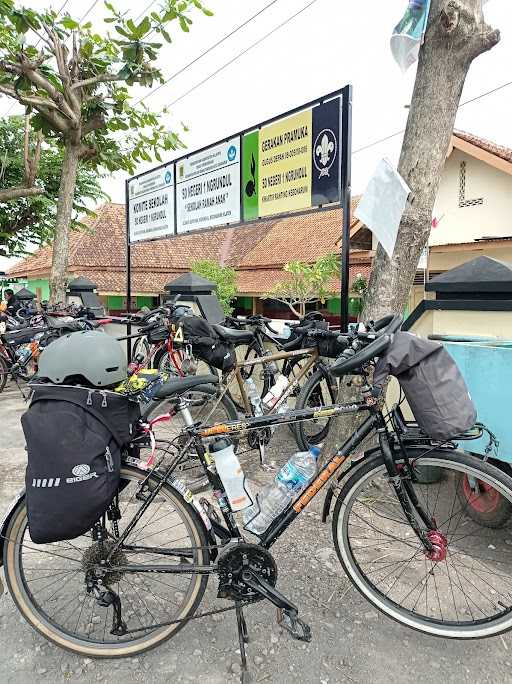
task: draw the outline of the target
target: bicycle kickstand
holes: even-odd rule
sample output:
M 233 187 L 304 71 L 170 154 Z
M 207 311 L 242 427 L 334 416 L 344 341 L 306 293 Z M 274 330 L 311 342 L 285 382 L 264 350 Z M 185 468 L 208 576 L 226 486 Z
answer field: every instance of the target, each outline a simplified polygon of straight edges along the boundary
M 240 650 L 241 664 L 242 668 L 240 680 L 242 684 L 247 684 L 251 681 L 247 663 L 247 659 L 245 645 L 249 642 L 247 625 L 240 602 L 236 602 L 236 612 L 238 633 Z

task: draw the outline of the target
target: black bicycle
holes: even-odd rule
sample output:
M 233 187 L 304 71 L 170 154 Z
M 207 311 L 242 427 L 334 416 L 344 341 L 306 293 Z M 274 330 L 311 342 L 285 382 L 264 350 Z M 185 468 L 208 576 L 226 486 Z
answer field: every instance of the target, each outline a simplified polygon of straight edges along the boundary
M 480 526 L 468 513 L 468 497 L 460 497 L 460 477 L 468 478 L 474 500 L 493 490 L 512 503 L 512 479 L 491 464 L 462 451 L 452 443 L 437 444 L 420 434 L 411 438 L 391 414 L 384 415 L 368 377 L 374 359 L 385 352 L 401 321 L 394 316 L 379 321 L 368 335 L 347 337 L 349 348 L 330 369 L 334 376 L 359 374 L 362 378 L 361 399 L 352 403 L 311 408 L 217 424 L 188 426 L 183 433 L 184 443 L 168 445 L 165 459 L 148 471 L 138 456 L 125 454 L 120 491 L 109 510 L 89 534 L 68 542 L 36 546 L 30 539 L 24 496 L 14 506 L 3 529 L 5 574 L 10 592 L 20 612 L 37 631 L 57 645 L 84 656 L 103 657 L 133 656 L 154 647 L 176 634 L 189 620 L 219 611 L 197 612 L 210 576 L 217 579 L 217 596 L 228 601 L 224 610 L 236 609 L 243 681 L 247 679 L 245 606 L 264 599 L 277 606 L 280 625 L 297 640 L 311 640 L 309 625 L 300 619 L 298 607 L 277 588 L 277 566 L 270 549 L 332 477 L 336 478 L 324 505 L 324 520 L 329 515 L 333 498 L 332 527 L 335 550 L 348 577 L 362 595 L 386 615 L 411 628 L 440 637 L 468 639 L 498 635 L 512 628 L 512 550 L 507 542 L 511 531 Z M 310 485 L 277 516 L 262 535 L 249 541 L 234 515 L 208 449 L 209 440 L 222 436 L 236 436 L 255 428 L 315 419 L 320 414 L 333 417 L 366 412 L 366 419 L 336 454 L 332 454 Z M 174 475 L 192 447 L 199 456 L 216 498 L 217 506 L 195 500 Z M 357 447 L 373 433 L 378 444 L 361 455 Z M 201 377 L 187 379 L 188 388 L 205 381 Z M 175 380 L 168 392 L 179 394 Z

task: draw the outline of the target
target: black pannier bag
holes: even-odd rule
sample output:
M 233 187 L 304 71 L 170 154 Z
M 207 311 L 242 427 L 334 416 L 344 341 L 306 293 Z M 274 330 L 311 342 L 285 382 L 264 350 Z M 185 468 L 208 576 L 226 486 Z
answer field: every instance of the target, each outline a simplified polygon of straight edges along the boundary
M 388 375 L 394 376 L 398 379 L 413 414 L 420 428 L 432 439 L 442 441 L 452 439 L 473 427 L 478 416 L 464 380 L 455 362 L 446 350 L 441 344 L 418 337 L 410 333 L 399 332 L 394 335 L 393 340 L 386 353 L 377 363 L 374 375 L 374 385 L 382 387 Z
M 193 354 L 215 368 L 219 369 L 225 372 L 232 370 L 236 364 L 236 355 L 233 346 L 223 341 L 209 323 L 204 319 L 198 316 L 190 315 L 179 318 L 175 325 L 177 327 L 181 327 L 183 331 L 183 342 L 192 346 Z
M 29 530 L 34 543 L 47 543 L 75 538 L 87 532 L 107 510 L 119 487 L 122 449 L 131 441 L 140 412 L 138 404 L 112 392 L 84 388 L 42 384 L 33 386 L 33 395 L 29 408 L 21 419 L 27 445 L 28 461 L 26 472 L 26 495 Z

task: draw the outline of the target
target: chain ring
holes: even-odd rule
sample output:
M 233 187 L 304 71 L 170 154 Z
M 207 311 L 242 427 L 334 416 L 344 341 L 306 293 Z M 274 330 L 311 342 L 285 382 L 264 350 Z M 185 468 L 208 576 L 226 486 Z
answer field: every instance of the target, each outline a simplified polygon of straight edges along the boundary
M 255 575 L 261 577 L 274 588 L 277 582 L 277 566 L 270 552 L 261 546 L 243 542 L 230 546 L 223 552 L 218 561 L 219 584 L 218 597 L 251 603 L 256 602 L 265 598 L 246 584 L 242 577 L 243 573 L 250 571 Z

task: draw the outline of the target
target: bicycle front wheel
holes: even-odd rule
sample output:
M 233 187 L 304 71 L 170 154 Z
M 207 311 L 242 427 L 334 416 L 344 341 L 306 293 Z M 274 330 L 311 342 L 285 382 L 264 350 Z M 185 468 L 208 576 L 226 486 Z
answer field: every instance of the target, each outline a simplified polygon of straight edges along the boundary
M 311 375 L 301 390 L 298 398 L 296 404 L 297 409 L 322 407 L 334 404 L 336 400 L 337 389 L 336 384 L 336 380 L 321 370 L 318 370 Z M 295 432 L 297 444 L 301 451 L 306 451 L 312 446 L 318 445 L 325 440 L 329 431 L 331 420 L 330 418 L 317 418 L 317 419 L 300 422 L 295 425 Z
M 474 505 L 480 496 L 488 496 L 491 490 L 508 502 L 512 502 L 512 479 L 495 467 L 465 452 L 440 450 L 411 455 L 411 462 L 419 477 L 427 471 L 430 476 L 414 483 L 414 489 L 421 504 L 445 540 L 445 552 L 440 559 L 430 560 L 408 521 L 390 483 L 382 455 L 377 453 L 362 462 L 344 483 L 334 510 L 333 535 L 337 554 L 349 578 L 360 592 L 376 607 L 390 617 L 409 627 L 433 635 L 451 638 L 481 638 L 500 634 L 512 628 L 512 549 L 508 544 L 511 532 L 509 522 L 499 529 L 479 525 L 468 509 L 470 500 Z M 475 485 L 473 497 L 460 497 L 460 480 L 462 476 Z M 399 470 L 404 460 L 397 459 Z
M 0 355 L 0 392 L 2 392 L 6 385 L 9 373 L 9 369 L 7 363 L 4 358 Z

